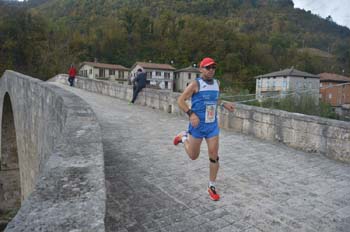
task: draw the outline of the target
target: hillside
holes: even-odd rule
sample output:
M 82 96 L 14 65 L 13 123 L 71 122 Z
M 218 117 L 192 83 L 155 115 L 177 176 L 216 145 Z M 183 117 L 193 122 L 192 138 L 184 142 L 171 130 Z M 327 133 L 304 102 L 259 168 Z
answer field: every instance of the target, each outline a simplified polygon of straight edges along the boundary
M 102 62 L 116 63 L 129 67 L 136 61 L 173 62 L 175 67 L 181 68 L 197 62 L 203 56 L 212 56 L 220 62 L 218 73 L 223 79 L 226 85 L 234 85 L 240 87 L 254 89 L 254 76 L 259 74 L 293 66 L 301 70 L 314 73 L 327 72 L 350 73 L 350 30 L 331 21 L 323 19 L 303 10 L 294 9 L 292 0 L 191 0 L 159 0 L 155 1 L 147 0 L 32 0 L 26 6 L 29 10 L 30 18 L 38 20 L 44 25 L 43 32 L 45 46 L 40 42 L 40 50 L 49 48 L 43 56 L 42 61 L 49 60 L 55 64 L 47 68 L 49 72 L 67 67 L 69 63 L 97 59 Z M 321 56 L 322 52 L 330 53 L 326 60 Z

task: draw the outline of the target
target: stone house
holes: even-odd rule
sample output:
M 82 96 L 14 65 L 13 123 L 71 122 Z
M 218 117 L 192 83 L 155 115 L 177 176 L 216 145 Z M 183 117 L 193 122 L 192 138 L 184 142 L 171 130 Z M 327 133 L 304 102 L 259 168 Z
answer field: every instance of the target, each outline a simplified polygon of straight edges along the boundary
M 185 88 L 189 85 L 189 83 L 199 77 L 200 77 L 200 72 L 198 68 L 191 66 L 181 69 L 175 71 L 174 82 L 174 91 L 179 92 L 183 92 Z
M 129 79 L 130 83 L 135 78 L 137 74 L 137 70 L 140 68 L 144 70 L 147 74 L 147 86 L 151 88 L 156 88 L 168 90 L 173 90 L 174 78 L 174 74 L 175 68 L 172 66 L 168 64 L 164 64 L 145 62 L 136 62 L 131 68 Z
M 100 79 L 105 80 L 118 81 L 122 83 L 127 81 L 128 79 L 129 73 L 129 69 L 121 65 L 114 64 L 110 64 L 94 62 L 82 62 L 79 67 L 79 75 L 82 76 L 92 79 Z
M 289 92 L 294 92 L 296 91 L 302 93 L 313 93 L 318 101 L 319 94 L 319 90 L 320 80 L 319 76 L 305 72 L 300 71 L 292 67 L 292 68 L 261 75 L 255 77 L 256 81 L 256 94 L 257 98 L 279 94 L 283 95 Z
M 319 73 L 320 79 L 320 90 L 321 100 L 328 103 L 334 107 L 338 107 L 349 104 L 350 106 L 350 78 L 332 73 L 321 73 L 320 75 Z

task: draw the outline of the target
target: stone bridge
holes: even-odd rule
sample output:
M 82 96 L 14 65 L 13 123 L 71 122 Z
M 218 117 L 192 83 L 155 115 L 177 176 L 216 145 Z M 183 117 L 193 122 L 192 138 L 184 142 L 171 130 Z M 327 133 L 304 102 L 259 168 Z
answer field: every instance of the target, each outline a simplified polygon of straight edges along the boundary
M 221 168 L 218 179 L 218 188 L 223 198 L 218 202 L 209 202 L 206 190 L 208 175 L 208 160 L 204 143 L 200 159 L 190 162 L 181 147 L 172 146 L 172 138 L 178 131 L 186 128 L 188 122 L 176 105 L 177 94 L 147 89 L 142 92 L 136 105 L 128 105 L 126 99 L 131 98 L 131 88 L 109 82 L 89 80 L 79 77 L 76 89 L 66 86 L 66 76 L 58 75 L 49 82 L 43 82 L 12 71 L 6 71 L 0 81 L 0 104 L 1 138 L 0 171 L 0 213 L 21 206 L 18 212 L 5 231 L 231 231 L 350 231 L 350 127 L 349 123 L 240 105 L 234 114 L 220 110 L 220 121 L 222 128 L 220 143 Z

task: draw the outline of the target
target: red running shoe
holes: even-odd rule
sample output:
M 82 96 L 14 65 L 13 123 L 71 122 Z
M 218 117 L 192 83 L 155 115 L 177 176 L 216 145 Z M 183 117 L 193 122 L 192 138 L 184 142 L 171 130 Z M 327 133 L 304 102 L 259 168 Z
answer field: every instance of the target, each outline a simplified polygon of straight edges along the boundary
M 208 191 L 210 198 L 214 201 L 218 201 L 220 198 L 220 196 L 216 191 L 214 186 L 210 186 L 209 188 L 208 186 Z
M 185 136 L 187 136 L 187 132 L 185 131 L 180 132 L 178 135 L 176 135 L 173 141 L 174 146 L 175 145 L 179 145 L 177 144 L 182 143 L 182 138 Z

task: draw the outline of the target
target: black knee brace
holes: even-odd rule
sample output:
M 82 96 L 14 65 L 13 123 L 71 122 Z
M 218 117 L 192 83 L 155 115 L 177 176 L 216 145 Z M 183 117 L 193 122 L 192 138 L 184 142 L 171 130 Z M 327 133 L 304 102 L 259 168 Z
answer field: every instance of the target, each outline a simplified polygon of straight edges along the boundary
M 210 162 L 213 163 L 218 163 L 219 159 L 219 158 L 218 156 L 216 160 L 215 160 L 211 158 L 209 158 Z

